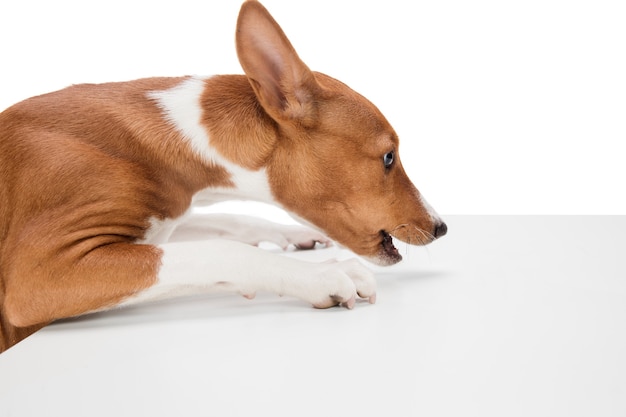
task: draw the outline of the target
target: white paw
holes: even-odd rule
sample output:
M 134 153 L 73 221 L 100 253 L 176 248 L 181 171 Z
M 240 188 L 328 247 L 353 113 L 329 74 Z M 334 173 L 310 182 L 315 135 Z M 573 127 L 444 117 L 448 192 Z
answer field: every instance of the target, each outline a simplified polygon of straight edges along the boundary
M 366 299 L 373 304 L 376 300 L 376 282 L 373 273 L 356 259 L 320 264 L 314 264 L 313 270 L 305 278 L 306 282 L 300 282 L 302 292 L 296 295 L 312 304 L 315 308 L 327 308 L 339 305 L 352 309 L 356 302 L 357 297 Z
M 321 244 L 327 247 L 331 246 L 332 242 L 328 237 L 321 233 L 312 229 L 302 226 L 295 226 L 281 225 L 280 227 L 276 227 L 269 236 L 266 236 L 266 241 L 273 243 L 285 250 L 291 245 L 300 250 L 305 250 L 314 249 L 317 243 Z

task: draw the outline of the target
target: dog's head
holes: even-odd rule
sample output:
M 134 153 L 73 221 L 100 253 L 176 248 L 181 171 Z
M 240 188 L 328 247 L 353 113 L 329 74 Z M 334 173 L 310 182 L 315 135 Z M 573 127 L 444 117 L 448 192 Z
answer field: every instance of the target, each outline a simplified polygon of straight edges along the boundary
M 425 201 L 406 175 L 400 160 L 398 137 L 386 119 L 372 103 L 342 83 L 326 75 L 311 71 L 300 59 L 282 30 L 260 3 L 249 1 L 242 5 L 237 28 L 237 50 L 241 64 L 263 109 L 274 121 L 279 139 L 266 167 L 272 191 L 276 199 L 290 212 L 325 231 L 331 238 L 377 264 L 388 265 L 401 261 L 401 256 L 393 245 L 391 235 L 410 244 L 427 244 L 446 233 L 447 227 Z

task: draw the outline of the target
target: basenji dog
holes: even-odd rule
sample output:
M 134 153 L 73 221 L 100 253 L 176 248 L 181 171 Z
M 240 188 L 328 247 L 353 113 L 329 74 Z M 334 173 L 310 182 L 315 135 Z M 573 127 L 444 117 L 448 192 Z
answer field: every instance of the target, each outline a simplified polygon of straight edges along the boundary
M 372 103 L 342 83 L 322 73 L 311 71 L 301 60 L 282 30 L 259 1 L 246 1 L 241 8 L 236 27 L 236 49 L 245 75 L 141 79 L 129 82 L 79 85 L 25 100 L 0 113 L 0 350 L 4 350 L 55 320 L 168 297 L 227 290 L 251 298 L 260 290 L 299 298 L 320 309 L 340 305 L 352 309 L 357 298 L 374 303 L 377 287 L 372 271 L 356 259 L 323 263 L 306 262 L 253 246 L 264 240 L 306 249 L 331 240 L 378 265 L 392 265 L 402 260 L 391 236 L 410 244 L 424 245 L 445 234 L 448 228 L 408 179 L 400 161 L 398 136 L 383 115 Z M 272 225 L 265 221 L 219 215 L 200 216 L 193 208 L 235 198 L 275 204 L 303 222 L 306 227 Z

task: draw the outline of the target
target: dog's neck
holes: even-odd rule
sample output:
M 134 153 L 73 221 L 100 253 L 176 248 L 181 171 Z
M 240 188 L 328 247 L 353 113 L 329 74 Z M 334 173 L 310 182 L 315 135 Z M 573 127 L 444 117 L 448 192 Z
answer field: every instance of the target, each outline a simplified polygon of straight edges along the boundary
M 262 109 L 246 77 L 242 75 L 221 75 L 208 78 L 191 77 L 172 88 L 148 93 L 149 97 L 155 101 L 172 127 L 179 131 L 190 145 L 195 154 L 199 156 L 209 168 L 224 168 L 229 179 L 228 184 L 212 184 L 192 197 L 196 205 L 209 204 L 230 199 L 247 199 L 276 204 L 270 191 L 265 168 L 277 144 L 278 137 L 276 124 Z
M 211 145 L 222 155 L 239 166 L 252 170 L 257 170 L 265 166 L 277 143 L 277 125 L 264 111 L 254 93 L 247 78 L 242 75 L 223 75 L 212 77 L 206 80 L 205 89 L 201 99 L 201 107 L 203 111 L 201 123 L 209 133 Z

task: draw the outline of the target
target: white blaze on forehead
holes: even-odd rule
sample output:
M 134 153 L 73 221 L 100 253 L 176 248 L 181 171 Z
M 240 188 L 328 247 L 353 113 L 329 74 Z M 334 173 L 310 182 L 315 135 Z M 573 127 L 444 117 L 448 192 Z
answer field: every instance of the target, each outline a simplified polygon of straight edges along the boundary
M 254 171 L 243 168 L 229 160 L 211 145 L 210 138 L 206 129 L 201 123 L 202 115 L 201 98 L 205 88 L 205 81 L 209 77 L 190 77 L 177 86 L 167 90 L 149 92 L 148 97 L 156 101 L 166 118 L 182 135 L 190 146 L 192 151 L 208 164 L 220 166 L 226 169 L 235 187 L 212 187 L 199 192 L 194 198 L 194 202 L 199 202 L 209 203 L 239 198 L 256 200 L 270 203 L 274 203 L 266 173 L 264 169 Z

